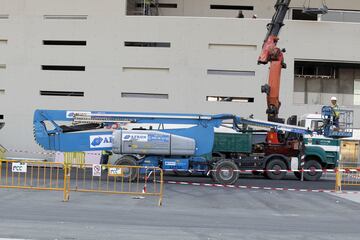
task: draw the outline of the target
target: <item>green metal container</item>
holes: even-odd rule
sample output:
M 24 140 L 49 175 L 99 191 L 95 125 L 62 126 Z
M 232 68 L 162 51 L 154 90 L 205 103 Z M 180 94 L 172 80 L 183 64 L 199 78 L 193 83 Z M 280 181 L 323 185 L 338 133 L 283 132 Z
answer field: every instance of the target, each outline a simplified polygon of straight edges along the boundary
M 213 149 L 213 152 L 225 152 L 244 153 L 251 153 L 252 151 L 252 134 L 232 133 L 215 133 L 215 137 Z

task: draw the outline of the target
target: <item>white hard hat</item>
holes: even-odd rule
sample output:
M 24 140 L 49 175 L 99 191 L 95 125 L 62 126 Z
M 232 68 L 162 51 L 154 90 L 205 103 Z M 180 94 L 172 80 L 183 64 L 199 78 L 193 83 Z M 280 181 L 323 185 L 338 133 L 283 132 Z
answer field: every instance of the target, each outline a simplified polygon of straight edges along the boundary
M 332 98 L 331 96 L 331 101 L 337 101 L 337 99 L 334 95 Z

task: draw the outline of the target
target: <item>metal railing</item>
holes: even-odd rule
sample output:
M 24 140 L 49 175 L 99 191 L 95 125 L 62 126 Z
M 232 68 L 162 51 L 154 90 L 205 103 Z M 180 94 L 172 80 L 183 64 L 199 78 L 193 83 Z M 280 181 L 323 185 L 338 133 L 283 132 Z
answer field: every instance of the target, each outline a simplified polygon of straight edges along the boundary
M 83 192 L 92 192 L 114 194 L 120 194 L 138 196 L 155 196 L 159 197 L 158 205 L 161 206 L 163 198 L 163 170 L 157 167 L 115 165 L 86 164 L 74 164 L 68 165 L 70 174 L 69 187 L 70 191 Z
M 66 169 L 63 163 L 50 162 L 32 161 L 3 160 L 2 160 L 0 160 L 0 188 L 8 188 L 25 189 L 40 190 L 63 191 L 64 195 L 63 201 L 69 201 L 69 193 L 67 187 L 68 174 Z
M 0 160 L 0 188 L 26 189 L 37 190 L 63 191 L 63 201 L 69 201 L 70 191 L 81 192 L 87 192 L 141 196 L 155 196 L 159 197 L 158 204 L 161 207 L 163 199 L 163 171 L 159 167 L 108 165 L 77 163 L 65 163 L 34 161 Z
M 343 186 L 360 186 L 360 156 L 359 147 L 360 143 L 356 140 L 342 140 L 340 148 L 340 159 L 336 173 L 336 180 L 335 191 L 341 191 Z

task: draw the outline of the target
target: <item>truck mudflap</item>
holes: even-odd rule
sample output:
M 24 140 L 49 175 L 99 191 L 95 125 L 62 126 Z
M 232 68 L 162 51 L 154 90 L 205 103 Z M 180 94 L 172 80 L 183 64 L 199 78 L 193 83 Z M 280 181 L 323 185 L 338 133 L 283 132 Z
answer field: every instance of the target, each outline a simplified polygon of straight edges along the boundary
M 299 169 L 300 165 L 300 161 L 298 157 L 291 157 L 290 170 L 293 171 L 297 171 Z

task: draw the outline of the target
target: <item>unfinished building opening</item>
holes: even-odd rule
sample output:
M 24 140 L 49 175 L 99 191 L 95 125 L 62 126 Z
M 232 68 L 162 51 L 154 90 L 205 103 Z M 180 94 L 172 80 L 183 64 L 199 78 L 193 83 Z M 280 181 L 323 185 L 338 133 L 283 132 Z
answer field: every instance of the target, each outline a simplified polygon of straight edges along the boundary
M 146 1 L 142 0 L 127 0 L 127 15 L 151 15 L 156 16 L 160 15 L 161 8 L 162 9 L 177 9 L 179 4 L 175 3 L 169 3 L 161 2 L 161 3 L 157 0 L 150 0 Z
M 2 129 L 3 128 L 5 124 L 4 119 L 4 115 L 2 114 L 0 114 L 0 129 Z
M 294 103 L 303 104 L 325 105 L 330 103 L 330 99 L 332 96 L 336 96 L 338 100 L 338 104 L 345 106 L 360 105 L 360 63 L 329 62 L 307 61 L 295 61 L 294 78 Z
M 304 13 L 302 9 L 292 9 L 292 19 L 294 20 L 298 20 L 313 21 L 317 21 L 318 17 L 318 15 L 316 14 L 308 14 Z
M 68 46 L 86 46 L 86 41 L 70 40 L 43 40 L 43 45 L 51 45 Z
M 63 96 L 80 97 L 84 97 L 84 92 L 70 91 L 47 91 L 41 90 L 40 93 L 41 96 Z
M 254 98 L 250 97 L 240 97 L 222 96 L 207 96 L 206 99 L 206 101 L 213 102 L 230 102 L 247 103 L 254 103 Z
M 129 41 L 125 41 L 124 44 L 125 47 L 150 47 L 165 48 L 169 48 L 171 47 L 171 43 L 169 42 L 145 42 Z
M 211 4 L 210 7 L 210 9 L 225 10 L 252 10 L 250 11 L 254 10 L 254 7 L 252 6 L 235 5 L 225 5 Z
M 85 71 L 85 66 L 73 66 L 57 65 L 42 65 L 42 70 L 57 71 Z

